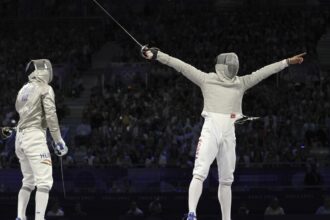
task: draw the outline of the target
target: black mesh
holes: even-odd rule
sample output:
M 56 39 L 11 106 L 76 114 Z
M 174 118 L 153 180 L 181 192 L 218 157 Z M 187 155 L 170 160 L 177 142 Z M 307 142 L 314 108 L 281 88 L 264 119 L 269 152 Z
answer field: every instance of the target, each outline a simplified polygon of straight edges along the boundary
M 31 61 L 26 65 L 25 74 L 30 75 L 35 69 L 34 65 L 32 61 Z

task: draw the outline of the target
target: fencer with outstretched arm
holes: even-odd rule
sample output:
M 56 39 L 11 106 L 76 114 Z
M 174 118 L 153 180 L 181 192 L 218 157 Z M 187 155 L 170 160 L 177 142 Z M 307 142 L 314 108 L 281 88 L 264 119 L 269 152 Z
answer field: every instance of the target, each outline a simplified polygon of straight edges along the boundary
M 196 210 L 198 202 L 202 193 L 203 181 L 207 178 L 211 164 L 212 164 L 215 158 L 217 161 L 219 181 L 218 196 L 222 214 L 222 220 L 231 220 L 231 210 L 232 198 L 231 185 L 234 179 L 234 174 L 236 159 L 235 149 L 236 145 L 235 128 L 234 123 L 243 116 L 242 111 L 242 101 L 245 91 L 249 89 L 273 74 L 277 73 L 290 65 L 302 63 L 305 53 L 268 65 L 250 74 L 242 76 L 237 76 L 239 68 L 239 63 L 238 56 L 234 53 L 224 53 L 217 56 L 215 68 L 215 72 L 206 73 L 180 60 L 162 52 L 155 48 L 144 47 L 142 51 L 142 56 L 147 59 L 153 60 L 157 60 L 161 63 L 171 67 L 182 74 L 187 78 L 200 87 L 204 100 L 204 105 L 202 115 L 204 118 L 204 123 L 196 150 L 195 162 L 193 172 L 193 177 L 189 187 L 188 200 L 189 212 L 187 216 L 187 220 L 197 220 Z

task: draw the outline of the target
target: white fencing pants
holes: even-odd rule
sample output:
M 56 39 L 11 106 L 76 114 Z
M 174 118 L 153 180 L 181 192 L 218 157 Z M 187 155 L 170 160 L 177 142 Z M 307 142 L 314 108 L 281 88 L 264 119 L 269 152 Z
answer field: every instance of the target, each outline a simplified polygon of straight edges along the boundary
M 52 165 L 51 156 L 47 145 L 46 136 L 46 131 L 34 128 L 29 128 L 22 131 L 17 130 L 15 148 L 16 154 L 19 159 L 21 169 L 23 176 L 22 184 L 23 183 L 22 189 L 23 188 L 29 189 L 33 190 L 37 185 L 38 191 L 48 192 L 51 188 L 53 184 L 52 169 Z
M 233 174 L 235 169 L 236 159 L 235 146 L 236 148 L 235 126 L 234 124 L 237 119 L 237 114 L 223 114 L 203 112 L 203 116 L 205 119 L 198 145 L 196 151 L 195 166 L 194 164 L 193 174 L 201 177 L 205 179 L 208 175 L 210 167 L 216 157 L 218 167 L 219 183 L 229 185 L 233 182 L 234 178 Z
M 231 220 L 231 206 L 232 200 L 231 189 L 231 185 L 234 179 L 233 173 L 235 169 L 236 159 L 235 146 L 236 148 L 235 126 L 234 122 L 238 119 L 236 114 L 223 114 L 202 112 L 205 119 L 198 145 L 196 151 L 195 165 L 193 172 L 193 180 L 190 187 L 192 187 L 194 179 L 203 181 L 208 175 L 210 167 L 216 157 L 218 167 L 219 185 L 218 196 L 221 208 L 222 216 L 223 220 Z M 196 213 L 196 209 L 201 192 L 197 195 L 190 190 L 189 193 L 189 210 Z

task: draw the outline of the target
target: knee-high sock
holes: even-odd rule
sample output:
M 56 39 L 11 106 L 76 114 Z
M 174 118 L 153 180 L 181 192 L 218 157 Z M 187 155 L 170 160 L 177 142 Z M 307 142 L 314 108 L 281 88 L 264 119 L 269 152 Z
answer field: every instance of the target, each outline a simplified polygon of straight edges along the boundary
M 38 189 L 36 193 L 36 197 L 35 201 L 36 203 L 35 216 L 35 220 L 44 220 L 45 212 L 47 207 L 49 196 L 49 191 L 45 189 Z
M 218 198 L 220 203 L 222 215 L 222 220 L 231 220 L 231 210 L 232 198 L 231 185 L 219 184 L 218 193 Z
M 31 192 L 32 190 L 28 188 L 23 186 L 20 190 L 18 196 L 17 216 L 17 217 L 25 220 L 26 216 L 26 209 L 30 198 Z
M 197 206 L 201 195 L 202 194 L 203 184 L 203 179 L 198 177 L 193 176 L 192 180 L 189 187 L 188 204 L 189 208 L 189 212 L 193 212 L 196 213 Z

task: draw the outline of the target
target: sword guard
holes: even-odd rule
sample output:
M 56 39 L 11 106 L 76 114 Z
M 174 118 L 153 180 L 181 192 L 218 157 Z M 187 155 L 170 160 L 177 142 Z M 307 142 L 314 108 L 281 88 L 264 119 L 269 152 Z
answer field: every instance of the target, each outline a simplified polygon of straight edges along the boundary
M 145 53 L 149 48 L 148 49 L 148 44 L 144 45 L 141 47 L 140 53 L 141 51 L 141 55 L 143 58 L 147 58 L 147 57 Z
M 147 44 L 141 47 L 141 54 L 143 58 L 152 60 L 156 60 L 157 58 L 158 51 L 161 49 L 154 47 L 150 47 L 149 49 L 148 44 Z M 148 51 L 150 51 L 152 53 L 152 57 L 148 57 L 146 53 Z
M 3 138 L 6 139 L 10 138 L 12 135 L 14 130 L 15 132 L 16 128 L 17 127 L 1 127 L 1 133 Z

